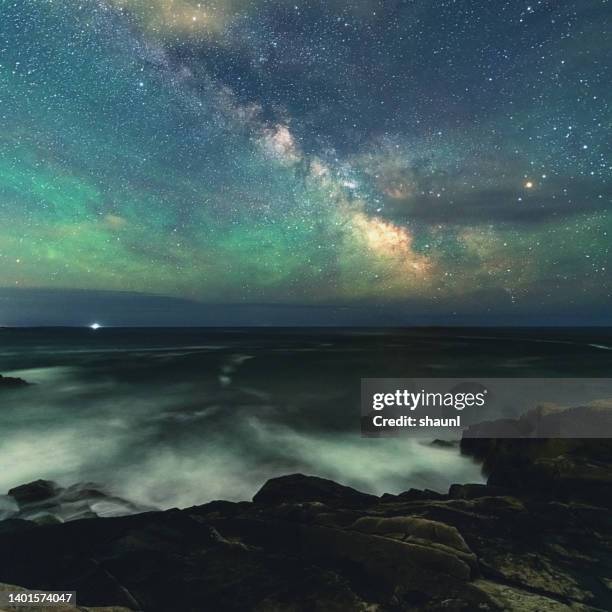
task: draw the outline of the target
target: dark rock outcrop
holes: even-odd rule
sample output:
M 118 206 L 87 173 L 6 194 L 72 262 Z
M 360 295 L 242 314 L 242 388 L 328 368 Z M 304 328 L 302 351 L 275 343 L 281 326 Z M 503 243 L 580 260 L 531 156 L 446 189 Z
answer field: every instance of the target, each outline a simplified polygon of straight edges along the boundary
M 80 604 L 91 606 L 113 605 L 150 611 L 350 611 L 517 610 L 588 611 L 612 609 L 612 523 L 609 510 L 593 502 L 560 500 L 523 486 L 453 485 L 448 495 L 425 492 L 374 497 L 323 479 L 294 474 L 268 481 L 252 502 L 217 502 L 186 509 L 43 525 L 17 519 L 0 522 L 0 581 L 32 588 L 78 590 Z M 43 490 L 58 497 L 52 483 L 36 483 L 17 489 L 18 499 L 40 504 Z M 526 469 L 539 469 L 534 449 Z
M 39 502 L 50 499 L 60 493 L 61 489 L 52 481 L 39 479 L 35 481 L 22 485 L 13 488 L 8 491 L 8 495 L 14 499 L 20 507 L 25 505 Z
M 52 481 L 41 479 L 9 489 L 7 496 L 0 496 L 0 519 L 23 519 L 40 523 L 60 523 L 79 519 L 127 515 L 152 509 L 106 493 L 97 485 L 90 483 L 79 484 L 64 488 Z
M 11 389 L 28 386 L 29 384 L 24 380 L 20 378 L 14 377 L 5 377 L 0 374 L 0 390 L 7 389 Z
M 463 432 L 463 441 L 473 438 L 495 439 L 518 438 L 541 439 L 545 438 L 558 441 L 569 438 L 590 439 L 604 438 L 612 432 L 612 400 L 600 400 L 585 406 L 569 407 L 563 407 L 552 404 L 544 404 L 528 411 L 517 418 L 510 418 L 487 421 L 471 425 Z
M 483 435 L 496 430 L 501 421 L 485 423 L 469 428 L 461 442 L 461 452 L 482 462 L 484 471 L 488 476 L 488 487 L 509 488 L 529 495 L 545 499 L 554 499 L 565 502 L 582 502 L 612 509 L 612 444 L 609 438 L 561 438 L 537 437 L 542 431 L 561 430 L 580 432 L 589 421 L 599 434 L 612 431 L 612 427 L 608 424 L 612 415 L 612 410 L 609 406 L 599 405 L 565 409 L 550 406 L 537 408 L 516 419 L 503 421 L 503 427 L 525 431 L 528 438 L 474 438 L 474 434 Z
M 453 485 L 447 494 L 412 489 L 399 495 L 372 496 L 321 478 L 296 474 L 269 480 L 250 502 L 215 502 L 187 509 L 48 524 L 26 520 L 27 512 L 62 501 L 65 505 L 105 495 L 93 486 L 63 488 L 44 480 L 11 489 L 11 500 L 20 507 L 16 515 L 0 523 L 0 582 L 31 588 L 78 591 L 80 606 L 112 605 L 143 611 L 288 612 L 509 611 L 590 612 L 612 610 L 612 520 L 609 488 L 612 481 L 612 442 L 607 440 L 483 439 L 465 438 L 461 450 L 481 459 L 489 475 L 488 484 Z
M 286 503 L 294 501 L 305 502 L 323 502 L 329 505 L 350 507 L 357 506 L 362 506 L 377 500 L 376 496 L 363 493 L 351 488 L 327 479 L 299 474 L 293 474 L 269 480 L 253 498 L 254 502 L 264 504 Z

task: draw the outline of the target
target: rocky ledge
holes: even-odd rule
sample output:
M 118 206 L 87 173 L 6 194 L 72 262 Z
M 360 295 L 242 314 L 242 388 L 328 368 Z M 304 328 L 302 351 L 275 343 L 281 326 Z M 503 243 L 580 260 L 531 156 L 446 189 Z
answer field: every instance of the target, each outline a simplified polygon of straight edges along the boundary
M 160 611 L 325 611 L 507 611 L 583 611 L 612 610 L 612 447 L 608 441 L 534 440 L 463 440 L 463 451 L 482 458 L 490 475 L 487 485 L 453 485 L 447 494 L 413 490 L 397 495 L 372 496 L 321 478 L 296 474 L 269 480 L 250 502 L 235 503 L 220 501 L 186 509 L 43 525 L 16 517 L 0 522 L 0 582 L 31 588 L 77 590 L 80 606 L 118 606 L 133 610 Z

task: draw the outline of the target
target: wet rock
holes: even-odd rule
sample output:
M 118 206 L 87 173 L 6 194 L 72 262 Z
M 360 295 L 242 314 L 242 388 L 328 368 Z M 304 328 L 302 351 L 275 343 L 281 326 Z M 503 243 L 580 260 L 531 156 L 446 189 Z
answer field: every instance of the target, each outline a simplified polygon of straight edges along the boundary
M 423 490 L 412 488 L 407 491 L 402 492 L 397 495 L 385 493 L 380 497 L 381 502 L 394 503 L 400 500 L 404 501 L 427 500 L 440 500 L 447 499 L 449 495 L 426 489 Z
M 344 486 L 327 479 L 299 474 L 294 474 L 268 480 L 252 500 L 257 504 L 272 504 L 292 502 L 318 501 L 333 505 L 358 506 L 374 502 L 378 497 L 360 492 L 350 487 Z
M 510 492 L 507 488 L 475 483 L 470 484 L 453 484 L 449 489 L 448 497 L 452 499 L 473 499 L 481 497 L 502 496 L 506 495 Z
M 12 389 L 16 388 L 25 387 L 30 384 L 24 380 L 20 378 L 14 377 L 7 377 L 0 375 L 0 390 L 5 389 Z
M 121 516 L 154 509 L 108 494 L 93 483 L 79 483 L 67 488 L 61 488 L 58 484 L 48 480 L 38 480 L 10 489 L 6 496 L 0 496 L 0 518 L 19 518 L 40 523 L 61 523 L 79 519 L 114 516 Z
M 62 489 L 55 483 L 51 481 L 39 479 L 35 481 L 22 485 L 13 488 L 8 491 L 8 495 L 10 496 L 22 507 L 28 504 L 39 502 L 53 498 L 60 493 Z
M 456 528 L 443 523 L 413 516 L 383 517 L 376 517 L 369 516 L 358 519 L 350 528 L 358 531 L 390 537 L 390 534 L 394 534 L 404 541 L 411 538 L 416 538 L 423 541 L 441 544 L 465 553 L 471 553 L 465 541 Z
M 603 432 L 612 432 L 612 407 L 607 403 L 596 403 L 592 405 L 564 409 L 554 406 L 541 406 L 529 411 L 517 419 L 504 419 L 476 424 L 467 428 L 460 444 L 461 452 L 482 462 L 485 473 L 489 474 L 500 465 L 507 465 L 514 461 L 529 462 L 541 458 L 568 455 L 607 462 L 612 462 L 612 440 L 608 438 L 599 438 Z M 500 430 L 506 437 L 499 438 Z M 563 437 L 558 437 L 559 432 L 563 433 Z
M 540 438 L 536 437 L 499 439 L 493 438 L 473 438 L 468 435 L 461 440 L 461 452 L 470 455 L 483 463 L 483 470 L 488 476 L 487 486 L 491 492 L 496 488 L 496 494 L 501 494 L 502 489 L 520 490 L 526 495 L 570 501 L 580 501 L 606 507 L 612 507 L 612 439 L 574 438 Z M 610 430 L 599 419 L 607 420 L 612 414 L 609 406 L 605 404 L 571 409 L 560 409 L 556 407 L 545 407 L 534 410 L 513 421 L 523 427 L 531 427 L 532 433 L 546 430 L 572 427 L 583 419 L 602 427 L 599 431 Z M 496 422 L 481 425 L 494 430 Z M 460 491 L 451 489 L 451 494 L 457 496 Z
M 454 440 L 434 439 L 430 444 L 430 446 L 438 448 L 447 449 L 456 449 L 459 445 L 459 440 Z
M 544 496 L 565 501 L 580 501 L 612 508 L 612 465 L 597 463 L 569 455 L 563 455 L 556 457 L 547 457 L 536 459 L 530 462 L 515 462 L 508 464 L 498 465 L 487 481 L 493 486 L 520 489 L 540 497 Z

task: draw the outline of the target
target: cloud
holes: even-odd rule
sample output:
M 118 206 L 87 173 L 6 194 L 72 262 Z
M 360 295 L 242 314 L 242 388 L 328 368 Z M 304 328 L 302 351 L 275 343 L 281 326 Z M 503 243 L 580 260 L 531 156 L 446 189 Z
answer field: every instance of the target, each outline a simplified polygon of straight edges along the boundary
M 421 140 L 412 143 L 402 138 L 400 144 L 386 143 L 373 145 L 370 151 L 356 156 L 353 160 L 354 167 L 369 177 L 373 189 L 383 201 L 382 215 L 397 222 L 420 221 L 432 224 L 468 225 L 506 222 L 524 224 L 557 221 L 583 214 L 607 211 L 612 197 L 612 186 L 597 176 L 571 176 L 558 172 L 538 172 L 506 152 L 486 157 L 490 146 L 484 139 L 477 151 L 464 151 L 461 147 L 461 135 L 449 134 L 444 145 L 437 146 L 433 143 Z
M 598 182 L 585 179 L 552 179 L 547 184 L 528 192 L 524 189 L 521 177 L 517 177 L 515 186 L 484 186 L 469 190 L 449 183 L 439 190 L 431 192 L 420 189 L 418 184 L 408 193 L 390 195 L 386 212 L 391 218 L 419 220 L 435 223 L 465 224 L 506 222 L 515 223 L 539 223 L 564 219 L 595 212 L 604 212 L 608 210 L 612 189 Z M 443 197 L 438 197 L 437 193 L 443 193 Z

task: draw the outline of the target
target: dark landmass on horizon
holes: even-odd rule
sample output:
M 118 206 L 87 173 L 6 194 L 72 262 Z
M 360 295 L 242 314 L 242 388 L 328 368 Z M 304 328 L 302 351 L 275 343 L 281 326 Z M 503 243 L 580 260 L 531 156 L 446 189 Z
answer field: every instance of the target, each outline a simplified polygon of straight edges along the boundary
M 612 326 L 612 312 L 604 303 L 595 308 L 590 304 L 574 304 L 569 315 L 568 304 L 551 304 L 545 310 L 536 307 L 528 300 L 521 304 L 510 304 L 506 293 L 498 291 L 487 291 L 465 296 L 454 304 L 454 310 L 449 312 L 448 305 L 424 300 L 387 303 L 316 304 L 242 303 L 207 303 L 158 295 L 127 292 L 0 288 L 0 327 L 85 327 L 97 322 L 106 327 L 367 327 L 375 328 L 396 327 L 565 327 L 601 327 Z

